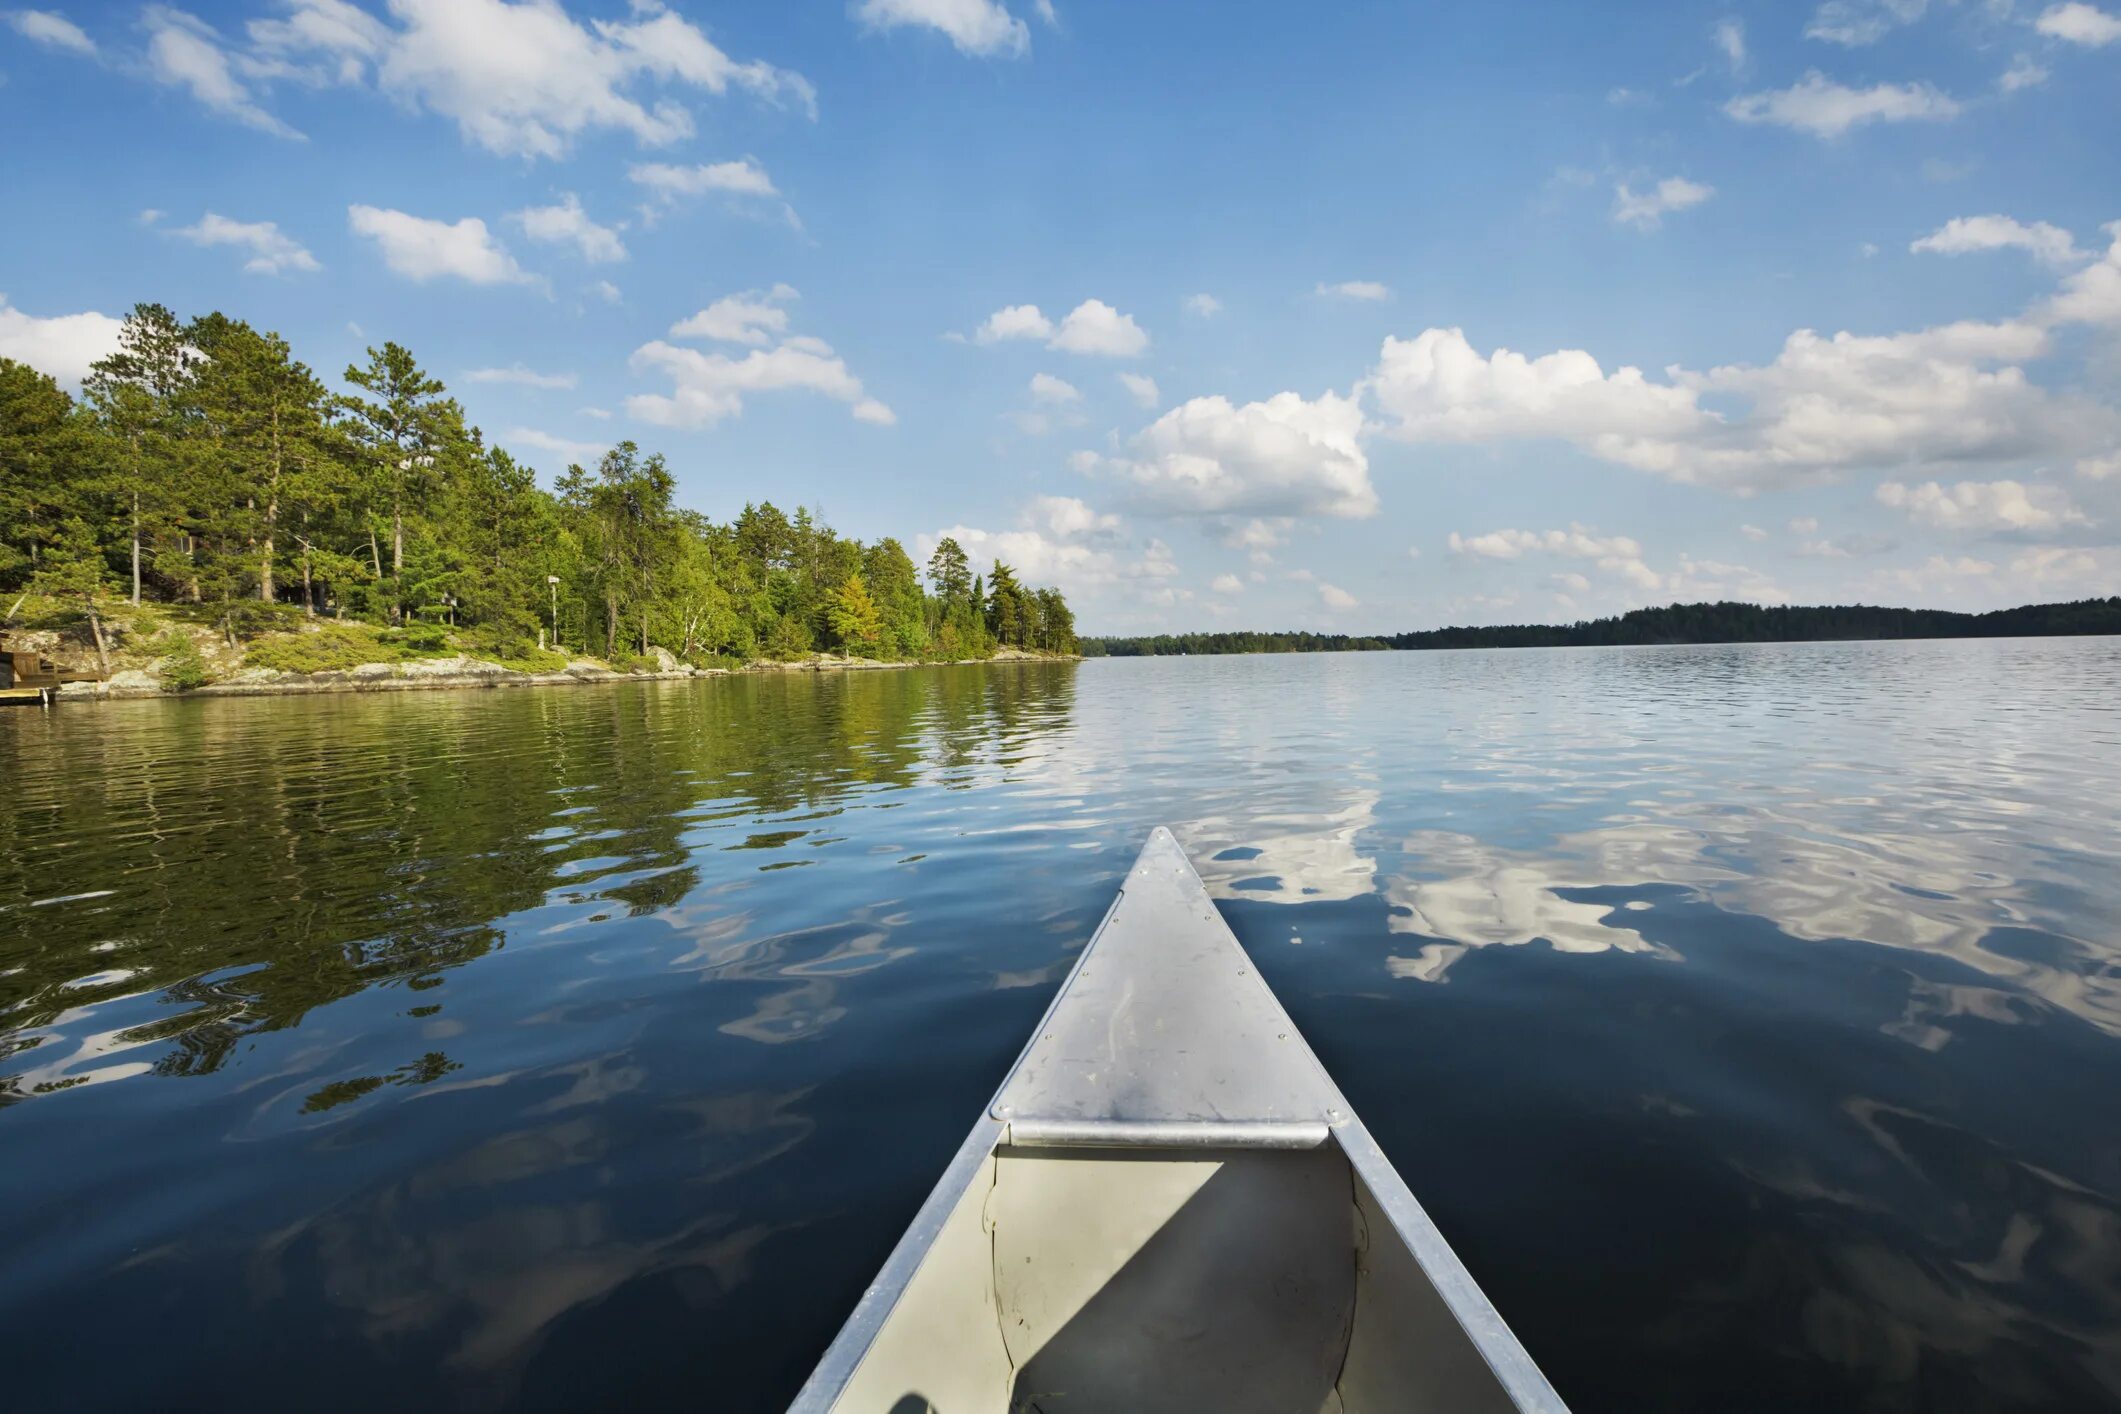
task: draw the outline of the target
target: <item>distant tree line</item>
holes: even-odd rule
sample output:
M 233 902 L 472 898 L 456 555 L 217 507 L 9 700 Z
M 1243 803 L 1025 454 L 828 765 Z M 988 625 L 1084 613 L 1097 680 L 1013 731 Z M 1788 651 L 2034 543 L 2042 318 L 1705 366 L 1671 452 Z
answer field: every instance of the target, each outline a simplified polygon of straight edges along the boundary
M 1454 627 L 1371 637 L 1289 632 L 1232 632 L 1082 639 L 1084 656 L 1139 656 L 1401 649 L 1540 647 L 1836 640 L 2121 634 L 2121 596 L 2005 609 L 1976 614 L 1942 610 L 1858 606 L 1767 606 L 1736 602 L 1678 604 L 1569 624 Z
M 1080 640 L 1082 655 L 1124 657 L 1356 651 L 1384 650 L 1392 646 L 1386 639 L 1299 631 L 1230 631 L 1226 632 L 1195 632 L 1137 637 L 1091 637 Z
M 468 646 L 503 655 L 534 646 L 542 628 L 572 649 L 619 659 L 660 646 L 687 659 L 843 651 L 875 657 L 983 658 L 1001 646 L 1069 653 L 1076 646 L 1072 613 L 1059 591 L 1023 585 L 1005 563 L 977 575 L 957 542 L 943 540 L 922 575 L 898 541 L 841 538 L 810 512 L 752 503 L 726 525 L 675 504 L 676 479 L 663 459 L 622 441 L 592 466 L 570 465 L 547 492 L 531 468 L 486 439 L 406 348 L 386 342 L 344 373 L 345 393 L 331 391 L 278 336 L 216 312 L 184 322 L 161 305 L 138 305 L 124 323 L 118 351 L 95 364 L 77 399 L 29 365 L 0 358 L 0 610 L 40 593 L 76 606 L 103 652 L 103 617 L 119 600 L 171 602 L 221 626 L 232 640 L 322 617 L 385 626 L 442 625 Z

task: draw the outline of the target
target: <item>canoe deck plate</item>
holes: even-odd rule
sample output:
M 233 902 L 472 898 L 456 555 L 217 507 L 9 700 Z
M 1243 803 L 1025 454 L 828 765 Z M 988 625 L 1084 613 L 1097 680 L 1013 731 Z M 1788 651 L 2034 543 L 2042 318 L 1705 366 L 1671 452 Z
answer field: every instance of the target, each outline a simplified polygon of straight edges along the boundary
M 1338 1092 L 1219 914 L 1173 835 L 1159 827 L 1133 867 L 1118 898 L 993 1103 L 992 1116 L 1008 1125 L 1007 1143 L 1023 1146 L 1143 1144 L 1178 1147 L 1310 1148 L 1320 1145 L 1349 1112 Z

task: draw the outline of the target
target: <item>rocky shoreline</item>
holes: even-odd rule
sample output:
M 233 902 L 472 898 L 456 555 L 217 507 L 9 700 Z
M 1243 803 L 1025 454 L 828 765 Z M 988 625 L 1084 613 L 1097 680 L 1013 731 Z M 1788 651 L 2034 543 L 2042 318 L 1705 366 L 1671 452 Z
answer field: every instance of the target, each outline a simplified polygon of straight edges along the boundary
M 169 689 L 154 674 L 136 669 L 118 672 L 106 681 L 69 683 L 57 690 L 59 701 L 211 698 L 571 685 L 682 680 L 750 674 L 874 671 L 932 666 L 984 666 L 999 663 L 1076 661 L 1070 657 L 1004 650 L 990 658 L 936 662 L 842 659 L 823 654 L 792 661 L 756 660 L 740 668 L 696 668 L 670 659 L 657 671 L 620 672 L 592 660 L 577 660 L 558 672 L 528 672 L 468 656 L 365 664 L 343 671 L 301 673 L 262 668 L 242 669 L 227 680 L 183 691 Z

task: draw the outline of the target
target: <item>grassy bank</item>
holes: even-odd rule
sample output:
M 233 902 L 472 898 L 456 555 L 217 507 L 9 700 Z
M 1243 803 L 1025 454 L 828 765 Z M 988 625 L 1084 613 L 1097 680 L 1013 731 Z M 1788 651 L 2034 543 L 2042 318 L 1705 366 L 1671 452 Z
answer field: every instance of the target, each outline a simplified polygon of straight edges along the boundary
M 235 625 L 181 605 L 123 606 L 102 618 L 102 652 L 77 611 L 57 600 L 32 596 L 23 598 L 0 631 L 0 647 L 40 653 L 65 672 L 108 672 L 104 682 L 68 685 L 62 698 L 242 695 L 580 683 L 696 677 L 741 672 L 837 671 L 919 666 L 925 663 L 1023 661 L 1071 656 L 1002 649 L 986 659 L 879 660 L 819 653 L 746 659 L 707 654 L 684 658 L 661 647 L 608 659 L 587 653 L 490 642 L 480 633 L 427 622 L 395 628 L 267 611 Z

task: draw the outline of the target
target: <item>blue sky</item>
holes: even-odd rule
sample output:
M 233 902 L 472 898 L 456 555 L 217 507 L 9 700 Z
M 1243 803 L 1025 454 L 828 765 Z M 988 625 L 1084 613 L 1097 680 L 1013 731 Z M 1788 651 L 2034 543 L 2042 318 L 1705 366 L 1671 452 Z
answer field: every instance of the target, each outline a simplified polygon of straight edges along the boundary
M 492 437 L 551 474 L 623 436 L 670 456 L 688 504 L 725 517 L 751 497 L 815 505 L 850 535 L 897 534 L 919 553 L 944 532 L 1069 591 L 1087 630 L 1297 626 L 1355 631 L 1574 617 L 1699 597 L 1980 607 L 2121 592 L 2121 231 L 2121 4 L 1848 0 L 1805 6 L 1447 6 L 969 0 L 663 4 L 604 0 L 246 0 L 178 6 L 52 1 L 0 11 L 0 177 L 0 351 L 75 381 L 134 300 L 232 312 L 280 332 L 329 377 L 386 337 L 410 346 Z

